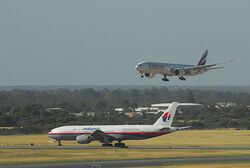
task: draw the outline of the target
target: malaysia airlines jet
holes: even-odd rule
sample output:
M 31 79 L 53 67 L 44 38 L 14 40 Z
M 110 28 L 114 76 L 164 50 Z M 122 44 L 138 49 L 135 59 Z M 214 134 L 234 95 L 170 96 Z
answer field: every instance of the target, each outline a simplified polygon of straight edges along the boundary
M 198 75 L 213 69 L 218 69 L 223 68 L 225 67 L 218 67 L 215 65 L 231 62 L 234 60 L 222 63 L 210 64 L 206 65 L 206 60 L 208 53 L 208 52 L 207 48 L 204 52 L 197 65 L 177 64 L 168 63 L 150 62 L 142 62 L 137 64 L 135 68 L 141 75 L 143 79 L 144 75 L 149 78 L 153 78 L 156 74 L 160 74 L 163 75 L 162 81 L 169 81 L 169 79 L 167 79 L 167 76 L 178 76 L 181 81 L 187 80 L 183 77 L 185 76 L 193 76 Z
M 104 144 L 101 146 L 113 146 L 111 142 L 116 141 L 119 143 L 115 143 L 115 147 L 125 147 L 125 144 L 121 141 L 128 140 L 139 140 L 151 138 L 167 134 L 174 132 L 178 130 L 190 128 L 189 126 L 185 127 L 171 127 L 175 114 L 178 104 L 177 102 L 173 102 L 168 108 L 153 125 L 109 125 L 77 126 L 64 126 L 53 129 L 48 134 L 49 137 L 55 139 L 58 143 L 59 146 L 61 146 L 61 140 L 73 140 L 80 144 L 87 144 L 93 141 L 99 141 Z

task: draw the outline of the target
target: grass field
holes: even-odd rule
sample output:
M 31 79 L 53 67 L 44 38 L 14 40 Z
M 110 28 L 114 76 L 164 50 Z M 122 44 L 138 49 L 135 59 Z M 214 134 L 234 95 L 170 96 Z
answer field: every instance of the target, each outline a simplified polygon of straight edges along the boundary
M 182 164 L 170 164 L 162 166 L 146 167 L 138 167 L 141 168 L 233 168 L 231 167 L 236 168 L 249 168 L 250 166 L 250 162 L 241 163 L 237 162 L 231 162 L 229 163 L 202 163 L 196 164 L 198 163 L 192 164 L 186 164 L 188 163 Z
M 133 145 L 143 145 L 150 146 L 154 145 L 175 146 L 250 146 L 250 131 L 246 130 L 238 130 L 229 129 L 225 130 L 190 130 L 180 131 L 170 134 L 150 139 L 135 141 L 125 141 L 126 144 L 130 146 Z M 51 142 L 53 141 L 46 136 L 48 135 L 15 135 L 13 136 L 0 136 L 0 146 L 5 146 L 10 145 L 8 146 L 23 145 L 29 145 L 31 142 L 35 145 L 57 145 Z M 73 141 L 63 141 L 62 143 L 65 145 L 80 145 Z M 102 145 L 98 142 L 91 142 L 90 144 L 86 144 L 86 146 L 95 145 Z
M 0 149 L 0 164 L 10 164 L 33 163 L 69 162 L 78 161 L 110 160 L 123 159 L 132 159 L 155 158 L 167 158 L 190 157 L 226 156 L 250 156 L 250 150 L 194 150 L 190 149 L 186 150 L 180 149 L 152 149 L 122 149 L 113 148 L 109 149 Z M 146 140 L 134 141 L 124 141 L 128 146 L 139 145 L 154 146 L 227 146 L 250 146 L 250 131 L 242 130 L 189 130 L 187 131 L 181 131 L 171 134 Z M 45 135 L 17 135 L 15 136 L 0 136 L 0 145 L 3 146 L 28 145 L 32 142 L 35 146 L 44 145 L 57 145 L 48 141 L 51 140 Z M 63 145 L 80 145 L 75 142 L 63 142 Z M 94 142 L 86 145 L 96 145 L 100 146 L 101 144 L 97 142 Z

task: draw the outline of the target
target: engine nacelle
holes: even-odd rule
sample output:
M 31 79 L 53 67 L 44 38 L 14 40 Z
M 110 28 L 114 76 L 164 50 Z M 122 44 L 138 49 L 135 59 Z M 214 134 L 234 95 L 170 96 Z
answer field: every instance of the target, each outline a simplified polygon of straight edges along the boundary
M 178 76 L 182 76 L 185 75 L 185 70 L 180 68 L 176 68 L 174 71 L 174 74 Z
M 80 135 L 76 137 L 76 139 L 77 143 L 82 144 L 87 144 L 91 142 L 92 140 L 92 138 L 88 135 Z
M 155 75 L 156 74 L 149 73 L 145 73 L 145 76 L 149 78 L 153 78 Z

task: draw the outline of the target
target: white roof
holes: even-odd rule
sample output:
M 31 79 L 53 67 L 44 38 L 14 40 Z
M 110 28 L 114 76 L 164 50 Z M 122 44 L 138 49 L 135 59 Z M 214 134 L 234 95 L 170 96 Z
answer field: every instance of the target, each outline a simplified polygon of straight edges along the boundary
M 157 104 L 152 104 L 151 107 L 168 107 L 173 103 L 159 103 Z M 179 106 L 202 106 L 202 104 L 192 103 L 179 103 L 178 107 Z
M 124 109 L 122 108 L 115 108 L 115 111 L 124 111 Z

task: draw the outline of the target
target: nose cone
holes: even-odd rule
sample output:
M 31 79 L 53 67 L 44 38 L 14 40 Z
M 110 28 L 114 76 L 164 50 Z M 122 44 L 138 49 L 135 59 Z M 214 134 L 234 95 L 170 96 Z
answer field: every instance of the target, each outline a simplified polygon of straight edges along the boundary
M 139 66 L 137 65 L 136 64 L 135 68 L 138 72 L 139 70 Z
M 137 64 L 135 67 L 135 69 L 139 72 L 143 71 L 142 70 L 142 65 L 141 64 Z
M 48 137 L 51 138 L 55 138 L 57 133 L 57 129 L 53 129 L 49 132 L 48 133 Z

